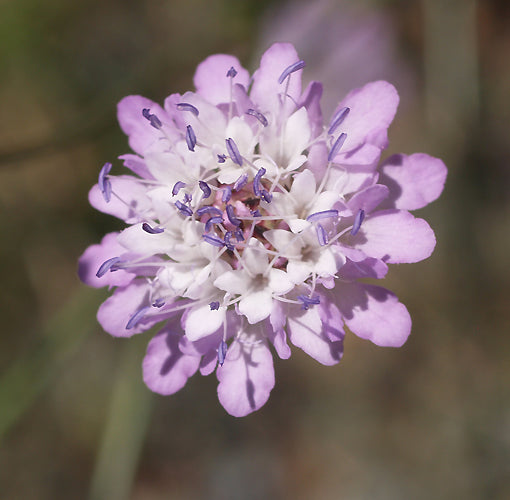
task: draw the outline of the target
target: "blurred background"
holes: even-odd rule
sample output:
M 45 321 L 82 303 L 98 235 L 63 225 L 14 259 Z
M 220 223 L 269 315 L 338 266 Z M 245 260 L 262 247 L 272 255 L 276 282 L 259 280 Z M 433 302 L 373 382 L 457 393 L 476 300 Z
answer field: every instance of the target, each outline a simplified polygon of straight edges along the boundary
M 505 0 L 320 0 L 314 1 L 240 0 L 3 0 L 0 4 L 0 245 L 2 326 L 0 336 L 0 498 L 9 500 L 84 499 L 98 500 L 221 499 L 509 499 L 510 490 L 510 4 Z M 116 103 L 127 94 L 141 94 L 161 102 L 167 94 L 191 89 L 194 69 L 208 54 L 233 53 L 253 72 L 262 53 L 274 41 L 292 41 L 307 64 L 304 77 L 325 82 L 324 114 L 326 119 L 349 89 L 375 79 L 387 79 L 397 86 L 402 100 L 390 133 L 390 152 L 425 152 L 444 159 L 450 172 L 441 200 L 418 212 L 435 230 L 439 242 L 432 258 L 412 266 L 393 266 L 385 285 L 396 292 L 412 314 L 414 330 L 406 345 L 398 350 L 378 348 L 349 334 L 342 363 L 325 368 L 295 349 L 289 362 L 275 361 L 277 384 L 264 408 L 242 420 L 228 416 L 216 400 L 216 377 L 194 376 L 183 391 L 167 399 L 150 393 L 142 384 L 140 367 L 150 333 L 126 341 L 109 337 L 97 324 L 94 313 L 107 292 L 81 286 L 76 275 L 77 257 L 106 232 L 121 228 L 121 222 L 92 210 L 86 198 L 102 164 L 128 151 L 127 141 L 116 123 Z

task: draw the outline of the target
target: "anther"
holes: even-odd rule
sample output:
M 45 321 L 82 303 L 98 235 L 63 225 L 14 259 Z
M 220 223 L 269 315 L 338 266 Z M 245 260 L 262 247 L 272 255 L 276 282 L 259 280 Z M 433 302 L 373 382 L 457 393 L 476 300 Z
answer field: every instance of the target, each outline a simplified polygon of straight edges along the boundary
M 355 217 L 355 218 L 351 232 L 351 235 L 355 236 L 358 232 L 365 217 L 365 213 L 363 209 L 359 209 Z
M 227 156 L 223 154 L 217 154 L 218 162 L 219 163 L 225 163 Z
M 251 215 L 254 217 L 261 217 L 262 215 L 258 209 L 251 211 Z
M 192 209 L 183 203 L 179 201 L 176 201 L 175 204 L 176 207 L 182 215 L 188 216 L 192 216 L 194 214 L 193 213 Z
M 260 197 L 261 195 L 262 190 L 260 181 L 262 177 L 266 172 L 266 169 L 262 167 L 258 171 L 255 176 L 253 182 L 253 188 L 254 192 L 257 197 Z
M 199 115 L 199 111 L 196 107 L 191 104 L 187 103 L 178 103 L 176 106 L 178 110 L 183 111 L 188 111 L 192 113 L 194 115 L 198 117 Z
M 112 192 L 111 183 L 107 177 L 112 167 L 112 163 L 108 162 L 104 164 L 99 173 L 98 180 L 98 185 L 103 197 L 107 203 L 111 200 L 111 190 Z
M 152 302 L 152 307 L 157 308 L 161 308 L 164 304 L 165 306 L 165 301 L 163 298 L 159 298 Z
M 195 133 L 191 125 L 187 125 L 186 132 L 186 142 L 189 150 L 193 152 L 197 142 Z
M 226 203 L 231 200 L 232 190 L 230 186 L 226 186 L 222 191 L 222 202 L 224 203 Z
M 96 278 L 100 278 L 105 275 L 108 271 L 112 271 L 117 270 L 111 267 L 118 263 L 122 260 L 118 257 L 114 257 L 107 260 L 101 265 L 96 273 Z
M 155 115 L 150 113 L 150 109 L 146 108 L 145 107 L 142 111 L 142 115 L 147 119 L 154 128 L 158 129 L 158 130 L 162 128 L 162 124 L 158 117 Z
M 205 224 L 205 232 L 209 232 L 211 229 L 213 224 L 222 224 L 223 222 L 223 218 L 221 217 L 212 217 L 208 219 Z
M 331 162 L 336 156 L 340 150 L 344 143 L 347 137 L 347 133 L 342 133 L 337 139 L 333 145 L 328 156 L 328 162 Z
M 245 173 L 244 173 L 235 181 L 233 187 L 234 191 L 238 192 L 239 191 L 245 186 L 248 180 L 248 175 Z
M 137 325 L 144 317 L 146 314 L 150 309 L 151 308 L 147 306 L 140 309 L 133 314 L 129 320 L 125 327 L 127 330 L 131 329 Z
M 198 216 L 201 216 L 205 214 L 209 214 L 215 216 L 220 216 L 221 218 L 222 212 L 219 208 L 210 205 L 206 205 L 201 207 L 196 211 L 196 212 Z
M 332 135 L 336 130 L 343 122 L 349 113 L 351 109 L 347 107 L 343 107 L 335 113 L 331 120 L 329 129 L 328 130 L 328 134 Z
M 204 194 L 204 198 L 209 198 L 211 194 L 211 189 L 207 183 L 203 181 L 199 181 L 199 186 L 202 191 Z
M 173 196 L 177 195 L 180 189 L 186 186 L 186 183 L 182 182 L 183 181 L 179 181 L 177 182 L 176 182 L 172 190 L 172 194 Z
M 237 72 L 234 67 L 231 67 L 228 71 L 226 75 L 226 77 L 233 78 L 237 75 Z
M 234 236 L 235 236 L 238 242 L 246 241 L 245 240 L 242 230 L 239 228 L 237 228 L 234 232 Z
M 268 121 L 266 117 L 261 113 L 253 109 L 249 109 L 246 111 L 246 115 L 247 114 L 254 117 L 265 127 L 268 125 Z
M 316 295 L 317 296 L 308 297 L 304 295 L 300 295 L 296 297 L 301 303 L 302 301 L 302 307 L 300 307 L 304 310 L 308 310 L 311 305 L 316 305 L 320 304 L 320 297 Z
M 224 239 L 224 243 L 227 248 L 227 249 L 232 251 L 235 249 L 235 245 L 231 243 L 231 240 L 234 235 L 234 233 L 230 231 L 227 231 L 225 234 Z
M 149 224 L 145 222 L 145 223 L 142 224 L 142 229 L 146 232 L 150 234 L 159 234 L 164 232 L 164 229 L 150 226 Z
M 209 302 L 210 310 L 219 310 L 220 305 L 219 301 L 214 301 L 210 303 Z
M 271 193 L 264 189 L 263 188 L 260 195 L 261 199 L 267 203 L 271 203 L 272 199 L 272 195 Z
M 232 205 L 228 204 L 227 206 L 226 204 L 226 213 L 229 220 L 234 226 L 240 226 L 241 222 L 241 220 L 237 218 L 234 211 L 234 207 Z
M 338 217 L 338 211 L 334 209 L 330 209 L 332 210 L 328 210 L 317 212 L 316 212 L 308 216 L 306 220 L 310 222 L 314 222 L 327 218 L 334 218 Z
M 218 362 L 220 366 L 223 366 L 227 352 L 228 347 L 225 341 L 222 340 L 219 345 L 218 348 Z
M 215 236 L 210 235 L 206 234 L 203 234 L 202 236 L 204 240 L 205 241 L 210 244 L 217 247 L 223 247 L 226 243 L 221 239 Z
M 318 241 L 321 246 L 324 246 L 328 244 L 328 237 L 326 232 L 324 228 L 321 224 L 317 224 L 316 230 Z
M 238 148 L 236 144 L 232 138 L 228 138 L 227 140 L 226 138 L 226 145 L 227 151 L 229 155 L 233 162 L 240 166 L 242 166 L 243 162 L 242 156 L 241 156 Z
M 285 79 L 291 74 L 305 67 L 305 62 L 301 60 L 287 67 L 281 74 L 278 80 L 278 84 L 282 84 Z

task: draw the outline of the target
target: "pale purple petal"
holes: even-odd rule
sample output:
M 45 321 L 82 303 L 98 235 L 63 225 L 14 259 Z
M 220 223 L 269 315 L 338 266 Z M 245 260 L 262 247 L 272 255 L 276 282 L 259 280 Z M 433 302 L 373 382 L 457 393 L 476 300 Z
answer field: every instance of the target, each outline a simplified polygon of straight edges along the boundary
M 147 166 L 144 159 L 137 155 L 133 154 L 125 154 L 118 157 L 119 159 L 123 161 L 125 167 L 130 169 L 134 173 L 139 176 L 145 179 L 154 179 Z
M 380 181 L 388 186 L 390 190 L 390 196 L 387 206 L 393 208 L 412 210 L 419 209 L 436 200 L 440 195 L 444 187 L 447 174 L 447 168 L 441 160 L 422 153 L 418 153 L 410 155 L 398 154 L 390 157 L 381 166 L 382 173 Z
M 411 318 L 406 308 L 393 293 L 381 287 L 357 283 L 345 284 L 338 285 L 336 292 L 337 302 L 346 323 L 350 330 L 361 338 L 369 340 L 380 346 L 393 347 L 400 347 L 406 342 L 411 330 Z
M 252 345 L 246 345 L 236 341 L 230 346 L 223 366 L 217 368 L 217 376 L 219 381 L 218 390 L 219 401 L 228 413 L 236 417 L 245 416 L 262 407 L 267 401 L 275 383 L 272 354 L 265 343 L 260 343 Z
M 411 263 L 418 262 L 430 256 L 435 246 L 436 241 L 433 231 L 425 220 L 416 218 L 407 211 L 387 210 L 374 213 L 364 221 L 358 234 L 351 239 L 354 248 L 360 249 L 369 256 L 381 259 L 388 263 Z
M 282 359 L 288 359 L 291 355 L 291 350 L 287 343 L 287 336 L 284 329 L 286 322 L 286 310 L 281 301 L 274 300 L 270 319 L 271 328 L 268 328 L 268 337 L 278 355 Z
M 299 104 L 307 109 L 309 121 L 311 126 L 312 138 L 317 137 L 322 131 L 322 126 L 323 122 L 322 113 L 320 106 L 320 101 L 323 91 L 323 87 L 320 82 L 312 81 L 305 90 Z
M 143 361 L 143 380 L 150 390 L 159 394 L 166 395 L 171 395 L 183 388 L 187 381 L 198 369 L 200 362 L 200 357 L 183 354 L 179 348 L 179 342 L 181 335 L 178 322 L 174 322 L 173 324 L 166 327 L 161 331 L 149 342 L 146 354 Z
M 387 197 L 389 193 L 389 189 L 385 186 L 377 183 L 376 185 L 370 186 L 358 192 L 351 198 L 347 204 L 354 215 L 361 209 L 363 209 L 367 215 L 380 205 Z

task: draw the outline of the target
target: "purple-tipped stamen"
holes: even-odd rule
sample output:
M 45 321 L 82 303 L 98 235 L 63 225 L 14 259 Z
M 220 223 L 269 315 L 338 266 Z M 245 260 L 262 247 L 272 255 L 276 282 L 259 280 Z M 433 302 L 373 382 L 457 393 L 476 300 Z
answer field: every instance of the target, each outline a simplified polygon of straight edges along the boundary
M 204 199 L 209 198 L 211 194 L 211 189 L 207 183 L 203 181 L 199 181 L 199 186 L 202 191 L 204 195 Z
M 261 199 L 267 203 L 271 203 L 272 199 L 272 195 L 271 193 L 264 189 L 263 188 L 260 195 Z
M 234 232 L 234 236 L 235 236 L 238 242 L 240 242 L 245 241 L 244 234 L 243 236 L 243 231 L 239 228 L 237 228 Z
M 245 113 L 256 118 L 264 127 L 268 127 L 268 121 L 266 117 L 261 113 L 253 109 L 248 109 Z
M 146 314 L 150 309 L 151 308 L 147 306 L 140 309 L 133 314 L 126 325 L 126 329 L 128 330 L 133 328 L 143 319 Z
M 328 130 L 328 134 L 332 135 L 336 130 L 343 122 L 349 113 L 351 109 L 347 107 L 343 107 L 335 113 L 331 120 L 329 129 Z
M 186 132 L 186 142 L 189 150 L 193 152 L 197 142 L 195 133 L 191 125 L 187 125 Z
M 258 209 L 251 211 L 251 215 L 254 217 L 261 217 L 262 215 Z
M 230 201 L 232 194 L 232 190 L 230 186 L 226 186 L 222 191 L 222 202 L 224 203 L 228 203 L 226 202 Z
M 214 301 L 210 303 L 209 302 L 210 310 L 219 310 L 220 305 L 219 301 Z
M 312 214 L 308 216 L 306 220 L 310 222 L 314 222 L 327 218 L 334 218 L 338 217 L 338 211 L 334 209 L 330 209 L 332 210 L 328 210 L 312 213 Z
M 202 237 L 206 242 L 214 246 L 219 247 L 223 247 L 226 243 L 221 239 L 215 236 L 210 235 L 206 234 L 203 234 Z
M 142 111 L 142 113 L 143 117 L 147 119 L 154 128 L 158 129 L 158 130 L 162 128 L 162 124 L 158 117 L 155 115 L 150 113 L 150 109 L 146 108 L 145 107 Z
M 190 203 L 192 200 L 192 195 L 188 193 L 185 193 L 183 198 L 183 202 L 186 203 Z
M 108 204 L 111 199 L 111 193 L 112 191 L 111 184 L 107 176 L 111 170 L 112 166 L 110 162 L 104 164 L 99 173 L 98 180 L 98 185 L 103 197 Z
M 323 246 L 327 245 L 329 241 L 327 234 L 324 228 L 321 224 L 317 224 L 316 229 L 317 236 L 319 244 Z
M 100 278 L 105 275 L 108 271 L 112 271 L 117 270 L 111 267 L 118 263 L 122 260 L 118 257 L 114 257 L 107 260 L 101 265 L 96 273 L 96 278 Z
M 229 205 L 226 206 L 226 213 L 229 220 L 234 226 L 240 226 L 241 222 L 241 220 L 236 217 L 233 206 L 229 204 Z
M 153 227 L 148 224 L 146 222 L 142 224 L 142 229 L 146 232 L 150 234 L 159 234 L 164 232 L 164 230 L 163 228 Z
M 347 133 L 342 133 L 337 139 L 333 145 L 328 156 L 328 162 L 331 162 L 336 156 L 340 150 L 344 143 L 347 137 Z
M 234 233 L 230 231 L 227 231 L 224 236 L 224 243 L 227 248 L 227 249 L 232 251 L 235 250 L 235 246 L 231 241 L 231 240 L 234 235 Z
M 220 366 L 223 366 L 226 356 L 228 347 L 225 341 L 222 340 L 219 345 L 218 348 L 218 362 Z
M 266 169 L 262 167 L 258 171 L 255 176 L 253 182 L 253 189 L 256 196 L 259 197 L 261 196 L 262 188 L 260 180 L 261 180 L 262 176 L 266 173 Z
M 225 77 L 234 78 L 238 73 L 232 65 L 228 71 Z
M 208 219 L 205 224 L 205 232 L 209 232 L 214 224 L 222 224 L 223 222 L 223 218 L 221 217 L 212 217 Z
M 152 302 L 152 307 L 157 308 L 161 308 L 164 304 L 165 306 L 165 299 L 161 298 L 159 298 Z
M 221 218 L 222 212 L 219 208 L 210 205 L 206 205 L 201 207 L 196 211 L 196 212 L 198 216 L 203 216 L 201 215 L 207 214 L 215 216 L 220 216 Z
M 365 217 L 365 212 L 363 209 L 359 209 L 355 217 L 355 218 L 351 232 L 351 235 L 355 236 L 358 232 Z
M 176 182 L 172 190 L 172 195 L 175 196 L 177 195 L 180 189 L 186 186 L 186 183 L 182 182 L 183 181 L 179 181 L 177 182 Z
M 241 156 L 238 148 L 235 142 L 232 138 L 228 138 L 227 140 L 226 138 L 226 145 L 227 151 L 230 157 L 233 162 L 240 166 L 242 166 L 243 162 L 242 156 Z
M 182 215 L 188 216 L 192 216 L 194 214 L 193 213 L 192 209 L 183 203 L 179 201 L 176 201 L 175 204 L 176 207 Z
M 245 173 L 244 173 L 235 181 L 233 187 L 234 191 L 238 192 L 239 191 L 245 186 L 248 180 L 248 175 Z
M 308 310 L 310 306 L 320 304 L 320 297 L 316 295 L 311 297 L 308 297 L 304 295 L 300 295 L 296 297 L 301 303 L 302 301 L 302 309 L 304 310 Z
M 217 154 L 218 162 L 219 163 L 225 163 L 227 156 L 223 154 Z
M 287 77 L 291 74 L 295 72 L 304 68 L 306 63 L 302 60 L 299 61 L 287 67 L 281 74 L 278 80 L 278 84 L 282 84 Z
M 199 111 L 196 107 L 191 104 L 187 103 L 178 103 L 176 106 L 178 110 L 183 111 L 188 111 L 192 113 L 194 115 L 198 117 L 199 115 Z

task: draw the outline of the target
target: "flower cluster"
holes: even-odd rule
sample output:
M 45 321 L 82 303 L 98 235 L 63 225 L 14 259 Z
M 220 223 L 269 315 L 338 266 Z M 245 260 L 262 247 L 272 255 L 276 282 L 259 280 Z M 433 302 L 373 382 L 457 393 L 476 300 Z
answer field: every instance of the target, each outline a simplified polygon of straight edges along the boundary
M 165 396 L 180 390 L 197 370 L 203 375 L 217 371 L 219 401 L 230 414 L 243 417 L 264 405 L 275 383 L 272 350 L 283 360 L 290 357 L 289 341 L 326 366 L 338 363 L 343 355 L 344 327 L 380 346 L 401 346 L 410 334 L 411 320 L 407 310 L 389 290 L 360 280 L 385 278 L 389 264 L 417 262 L 430 256 L 436 243 L 428 223 L 408 213 L 438 198 L 447 175 L 443 162 L 424 154 L 394 155 L 377 168 L 381 152 L 387 145 L 387 131 L 398 106 L 398 95 L 391 83 L 376 81 L 349 93 L 324 125 L 320 104 L 322 85 L 314 81 L 302 92 L 301 75 L 304 65 L 292 45 L 280 43 L 268 48 L 252 78 L 233 55 L 213 55 L 199 65 L 194 77 L 196 92 L 169 95 L 163 107 L 141 96 L 127 96 L 118 105 L 118 119 L 134 153 L 119 157 L 131 174 L 112 176 L 110 162 L 104 165 L 88 198 L 95 208 L 124 220 L 129 227 L 120 232 L 107 234 L 99 244 L 89 247 L 80 259 L 79 275 L 88 286 L 116 288 L 98 310 L 98 319 L 105 330 L 115 337 L 129 337 L 161 324 L 160 330 L 150 342 L 143 364 L 143 379 L 150 389 Z

